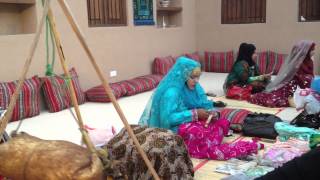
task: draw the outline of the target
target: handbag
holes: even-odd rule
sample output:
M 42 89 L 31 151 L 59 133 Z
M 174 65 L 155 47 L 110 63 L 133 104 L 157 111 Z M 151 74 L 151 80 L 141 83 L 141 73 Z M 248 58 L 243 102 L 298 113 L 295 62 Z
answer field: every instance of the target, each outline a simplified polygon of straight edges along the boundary
M 302 112 L 290 122 L 291 125 L 295 125 L 299 127 L 305 127 L 317 129 L 320 127 L 320 113 L 316 114 L 308 114 L 306 113 L 308 112 L 304 111 Z
M 234 85 L 232 86 L 227 90 L 226 97 L 230 99 L 244 100 L 248 100 L 250 98 L 252 90 L 253 87 L 250 85 L 246 85 L 242 87 L 241 87 L 237 85 Z
M 282 122 L 282 120 L 278 117 L 274 115 L 270 114 L 262 113 L 252 113 L 254 114 L 250 114 L 245 118 L 243 126 L 243 135 L 247 136 L 263 138 L 271 139 L 275 139 L 278 135 L 273 125 L 277 122 Z

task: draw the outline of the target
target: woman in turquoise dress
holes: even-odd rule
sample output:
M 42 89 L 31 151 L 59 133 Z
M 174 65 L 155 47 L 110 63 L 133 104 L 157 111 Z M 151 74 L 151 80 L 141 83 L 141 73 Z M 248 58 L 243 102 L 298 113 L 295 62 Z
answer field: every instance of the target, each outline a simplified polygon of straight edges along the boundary
M 269 81 L 271 76 L 270 74 L 262 75 L 260 74 L 259 69 L 257 65 L 254 60 L 257 56 L 255 52 L 256 48 L 253 44 L 242 43 L 239 48 L 238 56 L 237 59 L 234 64 L 231 71 L 227 77 L 224 86 L 225 93 L 234 86 L 243 87 L 250 85 L 252 89 L 251 93 L 255 93 L 260 92 L 264 90 Z
M 186 145 L 191 156 L 197 158 L 205 158 L 223 160 L 255 153 L 261 147 L 259 143 L 255 142 L 241 141 L 231 144 L 222 144 L 223 137 L 227 135 L 230 123 L 227 119 L 219 118 L 217 111 L 214 107 L 214 102 L 208 100 L 202 87 L 198 82 L 201 74 L 200 65 L 199 63 L 185 57 L 180 57 L 166 76 L 161 82 L 149 101 L 145 109 L 139 122 L 140 125 L 146 125 L 150 127 L 155 127 L 169 129 L 177 133 L 183 138 Z M 207 124 L 207 120 L 210 115 L 214 116 L 214 120 Z
M 146 125 L 153 127 L 158 127 L 172 130 L 172 131 L 176 132 L 180 124 L 187 123 L 199 118 L 203 119 L 207 119 L 209 115 L 208 111 L 213 109 L 214 104 L 213 101 L 208 100 L 204 90 L 198 82 L 201 74 L 200 64 L 186 57 L 180 57 L 170 71 L 160 83 L 147 105 L 139 122 L 139 124 Z

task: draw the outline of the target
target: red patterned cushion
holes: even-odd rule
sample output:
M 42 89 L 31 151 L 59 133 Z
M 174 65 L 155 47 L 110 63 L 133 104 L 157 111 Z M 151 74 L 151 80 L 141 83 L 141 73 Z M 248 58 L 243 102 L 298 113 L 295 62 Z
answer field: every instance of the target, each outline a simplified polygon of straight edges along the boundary
M 186 53 L 185 56 L 198 62 L 200 62 L 200 54 L 197 52 L 193 52 L 195 53 Z
M 160 82 L 163 78 L 165 76 L 158 74 L 149 74 L 151 75 L 147 75 L 138 77 L 138 78 L 142 78 L 150 81 L 154 84 L 155 88 Z
M 166 56 L 168 57 L 156 57 L 153 63 L 153 74 L 157 74 L 166 75 L 174 64 L 175 63 L 175 59 L 171 56 Z
M 22 89 L 20 93 L 13 111 L 13 114 L 11 120 L 14 121 L 25 118 L 34 116 L 39 114 L 40 112 L 40 79 L 36 76 L 35 76 L 30 79 L 25 80 Z M 0 83 L 0 106 L 5 109 L 9 106 L 10 98 L 14 92 L 15 91 L 17 82 L 2 82 L 4 83 Z
M 250 111 L 243 109 L 236 109 L 224 108 L 220 111 L 222 119 L 223 118 L 225 118 L 229 120 L 231 124 L 230 128 L 237 131 L 241 130 L 241 127 L 244 121 L 244 120 L 250 112 Z
M 280 54 L 270 51 L 269 53 L 268 64 L 266 72 L 269 73 L 273 72 L 273 76 L 274 75 L 278 74 L 279 70 L 280 70 L 281 66 L 284 62 L 287 56 L 286 54 Z
M 259 71 L 261 74 L 265 74 L 266 73 L 268 58 L 268 52 L 261 52 L 257 53 L 257 59 L 254 60 L 258 66 L 259 67 Z
M 95 102 L 109 102 L 111 101 L 107 94 L 106 93 L 104 87 L 101 85 L 92 88 L 86 91 L 86 96 L 88 101 Z M 126 89 L 121 86 L 121 82 L 119 83 L 114 83 L 110 84 L 110 86 L 115 97 L 118 98 L 122 97 L 122 96 L 126 95 L 127 92 Z
M 46 104 L 50 112 L 57 112 L 62 110 L 71 106 L 71 100 L 70 95 L 67 84 L 67 80 L 62 76 L 53 76 L 51 77 L 44 77 L 42 78 L 43 84 L 42 88 Z M 73 67 L 70 71 L 71 81 L 75 89 L 76 96 L 78 101 L 78 104 L 83 104 L 85 101 L 85 95 L 82 90 L 79 83 L 78 76 L 74 68 Z
M 121 83 L 122 87 L 126 89 L 127 90 L 127 94 L 125 95 L 129 96 L 133 95 L 150 90 L 154 89 L 156 87 L 156 83 L 155 85 L 152 79 L 142 77 L 138 77 L 133 79 L 125 81 L 124 81 Z
M 226 52 L 205 52 L 205 58 L 203 66 L 205 72 L 215 72 L 226 73 L 231 71 L 232 66 L 234 62 L 234 53 L 233 51 L 230 51 Z

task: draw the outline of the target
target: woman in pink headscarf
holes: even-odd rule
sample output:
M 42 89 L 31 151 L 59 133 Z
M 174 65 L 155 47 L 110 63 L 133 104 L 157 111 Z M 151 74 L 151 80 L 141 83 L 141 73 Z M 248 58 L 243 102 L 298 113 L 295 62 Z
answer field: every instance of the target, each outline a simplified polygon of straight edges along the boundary
M 268 107 L 289 107 L 289 100 L 292 96 L 298 85 L 301 88 L 309 88 L 312 80 L 314 76 L 313 62 L 312 58 L 314 54 L 315 46 L 315 42 L 309 41 L 304 40 L 297 43 L 292 49 L 290 55 L 286 59 L 279 72 L 276 78 L 267 86 L 265 91 L 260 93 L 254 94 L 247 100 L 251 103 L 260 105 Z

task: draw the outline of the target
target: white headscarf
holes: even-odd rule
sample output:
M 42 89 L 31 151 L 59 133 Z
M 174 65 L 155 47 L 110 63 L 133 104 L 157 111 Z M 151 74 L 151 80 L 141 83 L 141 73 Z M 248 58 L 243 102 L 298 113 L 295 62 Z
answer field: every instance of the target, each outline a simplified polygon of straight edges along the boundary
M 278 89 L 285 85 L 285 83 L 291 80 L 299 69 L 302 63 L 305 59 L 307 56 L 311 48 L 314 44 L 314 42 L 305 40 L 302 40 L 295 44 L 291 51 L 290 55 L 288 56 L 287 57 L 285 61 L 281 67 L 278 74 L 274 80 L 267 86 L 265 91 L 268 92 Z

